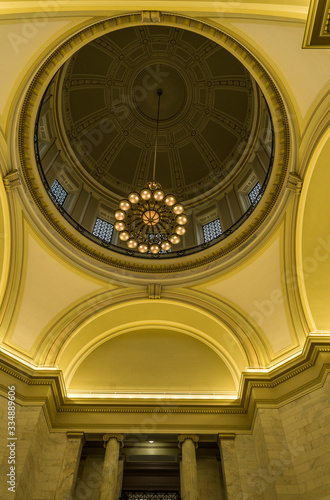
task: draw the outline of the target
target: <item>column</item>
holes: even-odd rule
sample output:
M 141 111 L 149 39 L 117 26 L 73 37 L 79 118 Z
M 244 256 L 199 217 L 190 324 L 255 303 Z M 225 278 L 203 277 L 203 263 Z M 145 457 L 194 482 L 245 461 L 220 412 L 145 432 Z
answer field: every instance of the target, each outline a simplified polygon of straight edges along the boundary
M 55 500 L 60 500 L 73 498 L 74 489 L 77 477 L 81 453 L 84 442 L 84 433 L 78 432 L 67 432 L 67 442 L 63 460 L 56 493 Z
M 126 457 L 119 457 L 118 466 L 117 484 L 116 489 L 116 494 L 115 498 L 118 499 L 120 498 L 121 494 L 123 481 L 124 467 L 124 458 Z
M 236 455 L 235 444 L 235 434 L 218 434 L 218 445 L 220 449 L 220 453 L 221 459 L 222 469 L 224 477 L 224 482 L 228 500 L 236 500 L 237 498 L 241 498 L 242 492 L 238 467 Z
M 117 482 L 118 484 L 119 453 L 120 447 L 123 447 L 123 434 L 107 434 L 103 436 L 104 444 L 106 450 L 102 474 L 102 480 L 100 496 L 100 500 L 119 500 L 118 489 Z
M 181 435 L 178 437 L 179 443 L 179 447 L 182 447 L 182 459 L 180 475 L 181 485 L 181 496 L 182 500 L 198 500 L 198 488 L 197 475 L 196 452 L 197 445 L 199 439 L 197 435 Z

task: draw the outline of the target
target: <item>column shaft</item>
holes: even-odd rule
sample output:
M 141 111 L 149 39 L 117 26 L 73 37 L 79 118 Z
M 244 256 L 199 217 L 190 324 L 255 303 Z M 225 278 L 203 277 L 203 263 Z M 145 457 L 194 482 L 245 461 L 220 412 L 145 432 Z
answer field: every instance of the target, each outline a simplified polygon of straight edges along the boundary
M 182 449 L 181 478 L 181 494 L 182 500 L 198 500 L 198 489 L 197 474 L 196 453 L 195 451 L 196 447 L 196 443 L 198 439 L 196 435 L 197 440 L 189 437 L 182 439 Z M 179 439 L 180 442 L 180 436 Z
M 123 479 L 124 467 L 124 460 L 121 458 L 118 463 L 118 473 L 117 478 L 116 495 L 116 499 L 119 499 L 121 494 L 122 488 Z
M 100 495 L 100 500 L 119 500 L 118 485 L 118 467 L 119 455 L 120 443 L 122 440 L 122 435 L 114 436 L 116 435 L 110 435 L 110 437 L 104 436 L 104 440 L 107 440 L 106 446 L 106 450 L 103 468 L 102 473 L 102 481 Z

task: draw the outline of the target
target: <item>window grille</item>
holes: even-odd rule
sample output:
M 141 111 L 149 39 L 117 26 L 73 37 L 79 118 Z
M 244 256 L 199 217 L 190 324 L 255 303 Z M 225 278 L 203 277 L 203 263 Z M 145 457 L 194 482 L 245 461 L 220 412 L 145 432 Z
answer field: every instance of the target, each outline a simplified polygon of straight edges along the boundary
M 141 492 L 125 491 L 127 492 L 122 492 L 120 499 L 121 500 L 180 500 L 180 497 L 178 492 Z
M 222 230 L 219 218 L 214 220 L 202 226 L 203 234 L 204 238 L 204 242 L 207 243 L 215 239 L 222 234 Z
M 262 196 L 263 192 L 261 186 L 259 182 L 257 182 L 253 188 L 249 193 L 248 196 L 252 206 L 255 206 L 260 200 Z
M 107 243 L 110 243 L 112 237 L 113 229 L 114 226 L 110 223 L 100 218 L 97 218 L 93 229 L 93 235 L 94 235 L 98 237 Z
M 56 178 L 49 191 L 49 193 L 50 197 L 54 200 L 57 205 L 62 206 L 68 194 L 67 192 L 59 182 Z

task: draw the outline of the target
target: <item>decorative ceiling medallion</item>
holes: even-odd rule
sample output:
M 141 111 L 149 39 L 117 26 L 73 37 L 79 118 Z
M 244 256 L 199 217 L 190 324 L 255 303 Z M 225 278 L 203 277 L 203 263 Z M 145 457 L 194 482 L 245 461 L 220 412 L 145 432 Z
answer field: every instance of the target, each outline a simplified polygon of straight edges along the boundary
M 47 194 L 40 178 L 34 155 L 34 130 L 38 108 L 48 84 L 60 67 L 79 49 L 91 41 L 115 30 L 141 24 L 141 14 L 136 13 L 113 18 L 93 24 L 64 42 L 46 59 L 37 72 L 26 94 L 21 112 L 18 134 L 19 154 L 24 181 L 35 203 L 46 220 L 71 246 L 96 261 L 118 269 L 141 273 L 172 273 L 189 270 L 215 262 L 247 242 L 270 215 L 285 182 L 288 168 L 290 149 L 290 135 L 285 106 L 274 83 L 264 68 L 252 54 L 236 40 L 216 28 L 186 17 L 162 13 L 160 22 L 165 26 L 173 26 L 198 33 L 211 39 L 225 48 L 246 66 L 254 77 L 265 95 L 274 123 L 275 144 L 282 146 L 275 149 L 274 165 L 269 181 L 269 186 L 258 207 L 245 224 L 229 238 L 201 253 L 164 261 L 146 260 L 119 255 L 101 248 L 79 235 L 78 231 L 74 230 L 67 221 L 59 216 Z M 73 251 L 72 258 L 76 258 Z
M 174 67 L 167 64 L 159 63 L 153 63 L 144 68 L 137 76 L 134 81 L 132 90 L 133 100 L 137 110 L 146 118 L 152 122 L 154 127 L 155 120 L 155 109 L 157 109 L 157 92 L 145 92 L 146 84 L 156 89 L 158 84 L 158 80 L 160 81 L 163 93 L 162 96 L 162 104 L 161 123 L 170 121 L 177 117 L 181 113 L 185 106 L 187 99 L 187 86 L 182 76 Z

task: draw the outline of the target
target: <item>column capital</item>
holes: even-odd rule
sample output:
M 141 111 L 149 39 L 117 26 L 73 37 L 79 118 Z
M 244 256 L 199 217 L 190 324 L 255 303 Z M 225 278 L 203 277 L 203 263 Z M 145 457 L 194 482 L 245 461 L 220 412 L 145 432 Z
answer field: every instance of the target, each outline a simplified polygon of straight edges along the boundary
M 111 433 L 107 434 L 105 434 L 103 435 L 104 447 L 106 447 L 106 443 L 111 439 L 115 439 L 119 442 L 121 449 L 124 445 L 123 442 L 124 438 L 123 434 Z
M 178 445 L 180 449 L 182 445 L 185 440 L 188 439 L 192 440 L 195 444 L 195 448 L 199 447 L 198 446 L 199 437 L 197 435 L 189 434 L 182 434 L 184 435 L 179 435 L 178 438 L 179 443 L 178 444 Z

